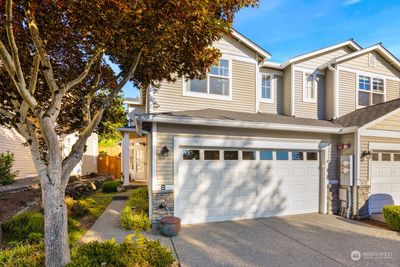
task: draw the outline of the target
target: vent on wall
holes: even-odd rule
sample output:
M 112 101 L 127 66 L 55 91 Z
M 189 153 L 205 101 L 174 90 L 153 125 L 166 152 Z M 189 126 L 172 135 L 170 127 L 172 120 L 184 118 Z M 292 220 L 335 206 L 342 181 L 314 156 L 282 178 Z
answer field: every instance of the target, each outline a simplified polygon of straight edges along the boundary
M 375 54 L 371 53 L 369 55 L 369 66 L 375 66 L 376 57 Z

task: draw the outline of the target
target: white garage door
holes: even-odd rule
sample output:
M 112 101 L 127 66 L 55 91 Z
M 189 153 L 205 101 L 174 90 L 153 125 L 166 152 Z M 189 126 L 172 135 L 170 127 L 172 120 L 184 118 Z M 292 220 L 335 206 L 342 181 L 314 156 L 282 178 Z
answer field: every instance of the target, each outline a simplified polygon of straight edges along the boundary
M 318 212 L 319 208 L 319 164 L 318 151 L 260 150 L 248 150 L 212 148 L 187 148 L 181 150 L 179 170 L 176 210 L 183 223 L 196 223 L 229 220 Z
M 369 202 L 370 208 L 371 213 L 382 213 L 382 208 L 386 205 L 400 205 L 400 152 L 374 152 L 373 155 L 371 170 L 371 194 Z

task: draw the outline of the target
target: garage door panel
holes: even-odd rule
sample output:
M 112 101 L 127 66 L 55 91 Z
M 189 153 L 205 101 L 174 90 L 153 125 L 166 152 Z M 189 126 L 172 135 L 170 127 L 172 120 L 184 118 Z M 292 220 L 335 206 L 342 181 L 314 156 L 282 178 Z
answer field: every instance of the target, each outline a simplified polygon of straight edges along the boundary
M 179 164 L 178 193 L 177 214 L 182 217 L 182 223 L 195 223 L 226 220 L 296 214 L 308 212 L 318 212 L 319 198 L 319 179 L 318 162 L 296 161 L 287 160 L 283 161 L 273 160 L 235 160 L 231 161 L 225 160 L 209 161 L 199 160 L 187 161 L 181 160 Z

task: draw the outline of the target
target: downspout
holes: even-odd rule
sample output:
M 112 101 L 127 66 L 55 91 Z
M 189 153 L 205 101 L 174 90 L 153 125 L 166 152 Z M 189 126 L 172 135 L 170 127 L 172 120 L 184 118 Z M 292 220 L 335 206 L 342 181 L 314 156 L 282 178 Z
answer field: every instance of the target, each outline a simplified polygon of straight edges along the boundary
M 291 93 L 291 116 L 294 117 L 295 117 L 295 65 L 293 64 L 291 64 L 291 85 L 290 89 Z
M 256 98 L 255 113 L 257 113 L 259 112 L 259 108 L 260 102 L 259 104 L 260 96 L 260 87 L 261 89 L 260 82 L 260 69 L 264 61 L 262 61 L 259 63 L 258 63 L 259 61 L 258 54 L 256 54 L 256 89 Z
M 354 166 L 353 185 L 352 209 L 353 215 L 353 219 L 355 218 L 357 214 L 358 204 L 357 189 L 357 185 L 359 174 L 360 153 L 360 137 L 358 129 L 354 134 L 355 136 L 355 153 Z
M 338 118 L 339 114 L 338 116 L 338 80 L 337 69 L 332 66 L 332 64 L 329 64 L 328 67 L 329 70 L 332 71 L 333 75 L 333 113 L 333 119 Z

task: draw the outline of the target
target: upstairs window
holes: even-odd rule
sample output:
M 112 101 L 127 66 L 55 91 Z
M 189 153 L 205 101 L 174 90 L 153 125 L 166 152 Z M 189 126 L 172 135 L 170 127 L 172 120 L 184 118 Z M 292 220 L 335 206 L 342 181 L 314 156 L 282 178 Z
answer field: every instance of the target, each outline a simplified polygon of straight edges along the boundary
M 309 73 L 304 73 L 303 80 L 304 78 L 303 89 L 303 101 L 306 102 L 316 102 L 316 87 L 314 84 L 315 78 L 313 74 Z
M 273 102 L 273 98 L 272 83 L 272 76 L 269 74 L 262 74 L 261 77 L 261 99 L 266 102 Z
M 384 102 L 385 94 L 384 79 L 366 76 L 364 75 L 359 75 L 358 82 L 358 106 L 363 107 L 372 105 Z
M 211 67 L 210 71 L 205 79 L 200 80 L 196 79 L 188 80 L 186 82 L 186 94 L 192 96 L 206 97 L 213 98 L 227 98 L 231 96 L 231 78 L 230 61 L 227 59 L 220 59 L 219 64 Z

